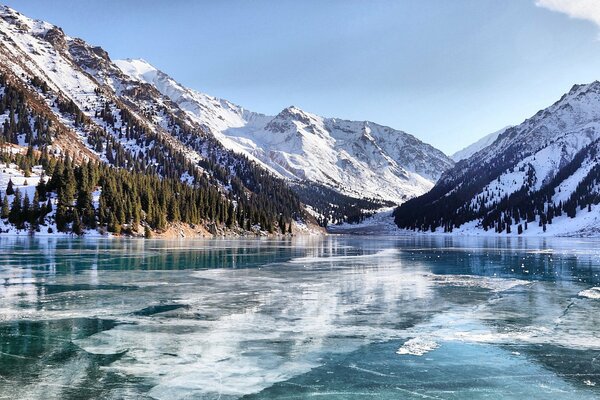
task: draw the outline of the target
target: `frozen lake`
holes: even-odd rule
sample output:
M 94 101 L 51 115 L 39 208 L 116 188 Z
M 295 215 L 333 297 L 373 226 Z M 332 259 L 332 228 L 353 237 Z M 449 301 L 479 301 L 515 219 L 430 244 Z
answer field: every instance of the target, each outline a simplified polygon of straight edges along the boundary
M 600 241 L 577 239 L 522 239 L 423 237 L 369 237 L 336 236 L 285 240 L 207 240 L 201 241 L 79 240 L 0 238 L 0 399 L 299 399 L 315 397 L 330 399 L 589 399 L 600 398 Z

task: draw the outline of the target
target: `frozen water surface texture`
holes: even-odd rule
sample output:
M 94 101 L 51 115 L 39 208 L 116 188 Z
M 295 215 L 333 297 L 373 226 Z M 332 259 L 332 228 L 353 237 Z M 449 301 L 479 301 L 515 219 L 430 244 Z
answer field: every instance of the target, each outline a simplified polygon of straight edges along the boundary
M 594 240 L 517 238 L 383 237 L 334 236 L 283 240 L 217 240 L 191 241 L 0 238 L 0 399 L 300 399 L 314 397 L 337 399 L 499 399 L 591 399 L 600 397 L 600 243 Z

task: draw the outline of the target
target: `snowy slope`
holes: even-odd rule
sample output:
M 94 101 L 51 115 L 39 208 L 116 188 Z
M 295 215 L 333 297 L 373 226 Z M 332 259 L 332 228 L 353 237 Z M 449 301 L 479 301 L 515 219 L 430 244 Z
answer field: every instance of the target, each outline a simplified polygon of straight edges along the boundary
M 193 164 L 194 172 L 211 176 L 198 163 L 210 157 L 218 158 L 223 163 L 219 166 L 232 170 L 245 162 L 228 156 L 222 146 L 215 146 L 200 127 L 194 124 L 176 104 L 149 85 L 133 80 L 116 66 L 102 48 L 91 46 L 83 40 L 66 35 L 60 28 L 45 22 L 31 19 L 8 7 L 0 6 L 0 36 L 4 38 L 0 43 L 0 72 L 22 85 L 60 125 L 56 137 L 49 149 L 56 154 L 69 152 L 79 159 L 96 159 L 113 164 L 118 153 L 127 153 L 130 159 L 153 158 L 144 160 L 160 172 L 171 169 L 172 159 L 176 158 L 181 166 L 180 156 Z M 72 103 L 86 118 L 86 124 L 77 124 L 74 119 L 75 115 L 59 111 L 56 105 L 58 100 Z M 43 93 L 31 84 L 34 77 L 48 85 L 48 90 Z M 213 182 L 225 190 L 230 183 L 229 177 L 222 177 L 223 182 Z M 192 183 L 193 178 L 185 171 L 180 177 Z M 109 140 L 112 148 L 111 156 L 106 153 Z M 97 146 L 97 136 L 101 137 L 101 146 Z M 160 153 L 159 157 L 146 155 Z
M 322 184 L 354 197 L 387 200 L 399 203 L 428 191 L 444 170 L 452 166 L 453 162 L 441 152 L 406 133 L 366 121 L 348 121 L 317 116 L 293 106 L 285 109 L 276 116 L 267 116 L 249 111 L 230 102 L 185 88 L 170 77 L 144 61 L 128 59 L 114 62 L 122 71 L 133 79 L 149 83 L 182 108 L 189 117 L 212 133 L 224 146 L 257 161 L 277 175 L 295 181 L 309 181 Z
M 528 226 L 522 235 L 598 235 L 600 223 L 599 211 L 600 195 L 599 163 L 600 141 L 600 81 L 584 85 L 576 85 L 558 101 L 517 126 L 508 128 L 491 143 L 460 162 L 441 177 L 436 186 L 428 195 L 398 209 L 395 213 L 397 222 L 401 227 L 472 234 L 505 234 L 518 235 L 518 227 Z M 528 225 L 524 224 L 524 219 L 530 219 Z
M 304 206 L 285 181 L 269 173 L 246 158 L 224 147 L 207 128 L 190 117 L 187 111 L 148 83 L 132 78 L 121 71 L 102 48 L 90 45 L 83 40 L 66 35 L 59 27 L 29 18 L 8 7 L 0 6 L 0 95 L 6 91 L 19 106 L 18 115 L 32 115 L 28 128 L 19 120 L 19 129 L 24 133 L 6 130 L 10 142 L 31 146 L 36 150 L 47 149 L 50 155 L 63 155 L 68 153 L 76 163 L 92 160 L 109 164 L 113 167 L 180 180 L 191 185 L 206 187 L 242 209 L 248 210 L 256 208 L 278 217 L 287 217 L 310 224 L 315 222 L 305 211 Z M 0 115 L 0 122 L 6 121 L 6 115 Z
M 246 110 L 230 102 L 188 89 L 142 60 L 112 61 L 107 52 L 80 39 L 68 36 L 57 26 L 29 18 L 8 7 L 0 6 L 0 73 L 10 87 L 23 94 L 29 107 L 48 121 L 47 141 L 33 146 L 46 146 L 52 155 L 70 153 L 76 162 L 95 160 L 123 168 L 177 178 L 187 182 L 213 185 L 225 196 L 261 203 L 268 207 L 294 208 L 293 213 L 301 219 L 309 206 L 321 223 L 349 220 L 368 210 L 401 202 L 426 192 L 453 162 L 442 153 L 408 134 L 372 123 L 323 118 L 291 106 L 275 116 L 268 116 Z M 11 141 L 22 145 L 33 143 L 17 133 Z M 1 123 L 8 115 L 0 115 Z
M 18 190 L 23 198 L 27 197 L 32 202 L 35 198 L 36 187 L 42 178 L 46 183 L 50 178 L 44 175 L 44 171 L 41 165 L 33 166 L 28 177 L 24 173 L 17 165 L 10 163 L 6 164 L 0 162 L 0 195 L 6 197 L 10 206 L 13 202 L 15 195 L 6 195 L 6 191 L 10 181 L 12 183 L 14 191 Z M 59 232 L 56 226 L 55 217 L 58 200 L 55 196 L 49 194 L 53 210 L 46 215 L 38 230 L 35 232 L 35 236 L 69 236 L 72 234 Z M 28 236 L 32 234 L 27 226 L 25 229 L 18 229 L 6 219 L 0 218 L 0 236 L 4 237 L 9 236 Z M 87 237 L 99 237 L 103 235 L 95 230 L 85 230 L 83 234 Z M 14 146 L 10 148 L 13 153 L 18 153 L 25 154 L 26 149 Z M 96 191 L 93 195 L 93 204 L 97 208 L 100 191 Z M 45 205 L 45 201 L 40 204 Z
M 37 93 L 65 128 L 76 134 L 68 144 L 61 146 L 58 140 L 59 151 L 69 150 L 78 154 L 84 153 L 86 159 L 95 158 L 107 161 L 105 155 L 93 150 L 88 141 L 89 134 L 100 128 L 116 138 L 125 149 L 133 153 L 144 151 L 132 141 L 124 139 L 119 133 L 126 127 L 120 116 L 122 106 L 115 94 L 105 90 L 90 72 L 81 67 L 71 53 L 90 48 L 99 54 L 104 51 L 99 48 L 92 48 L 80 39 L 69 37 L 60 28 L 45 22 L 31 19 L 5 6 L 0 6 L 0 34 L 9 39 L 1 41 L 0 54 L 5 57 L 2 61 L 2 65 L 25 85 L 29 85 L 30 80 L 34 77 L 41 79 L 50 87 L 50 93 Z M 89 118 L 90 127 L 75 126 L 73 116 L 62 113 L 55 107 L 58 97 L 72 101 Z M 114 124 L 109 124 L 97 114 L 107 103 L 115 119 Z M 192 159 L 199 159 L 199 155 L 190 155 Z M 113 72 L 120 72 L 119 68 L 113 67 Z M 136 115 L 138 110 L 128 109 Z M 157 129 L 156 134 L 163 134 Z
M 512 126 L 507 126 L 495 132 L 489 134 L 480 139 L 474 143 L 459 151 L 449 157 L 456 162 L 470 157 L 474 154 L 481 150 L 490 145 L 502 134 Z

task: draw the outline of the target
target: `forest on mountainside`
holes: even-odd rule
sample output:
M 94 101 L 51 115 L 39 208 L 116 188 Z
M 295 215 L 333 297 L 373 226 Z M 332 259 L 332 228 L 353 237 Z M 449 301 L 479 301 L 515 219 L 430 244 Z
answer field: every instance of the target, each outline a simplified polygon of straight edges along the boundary
M 98 227 L 109 232 L 120 233 L 131 229 L 140 223 L 152 230 L 164 230 L 169 222 L 180 222 L 192 224 L 213 223 L 232 229 L 290 233 L 292 220 L 302 217 L 300 200 L 281 180 L 273 177 L 249 160 L 237 158 L 230 168 L 225 168 L 215 156 L 202 160 L 195 165 L 165 139 L 152 133 L 123 107 L 118 115 L 122 123 L 116 136 L 95 125 L 72 101 L 56 96 L 53 104 L 61 114 L 70 117 L 75 127 L 86 129 L 88 145 L 103 157 L 97 160 L 56 152 L 51 145 L 65 128 L 56 122 L 52 115 L 31 105 L 32 95 L 21 85 L 13 83 L 0 73 L 0 115 L 6 115 L 0 129 L 0 147 L 5 148 L 0 160 L 6 164 L 15 163 L 27 176 L 34 165 L 41 165 L 47 178 L 42 178 L 33 199 L 16 192 L 3 194 L 3 218 L 17 227 L 38 230 L 47 216 L 51 216 L 59 231 L 78 233 Z M 95 113 L 110 125 L 115 119 L 113 108 L 108 103 Z M 121 143 L 120 137 L 135 141 L 143 149 L 136 153 L 127 150 Z M 29 83 L 40 93 L 47 93 L 49 88 L 43 81 L 34 77 Z M 27 147 L 26 154 L 14 154 L 6 144 Z M 92 193 L 96 190 L 102 194 L 96 207 L 91 204 Z M 218 157 L 234 157 L 225 152 Z

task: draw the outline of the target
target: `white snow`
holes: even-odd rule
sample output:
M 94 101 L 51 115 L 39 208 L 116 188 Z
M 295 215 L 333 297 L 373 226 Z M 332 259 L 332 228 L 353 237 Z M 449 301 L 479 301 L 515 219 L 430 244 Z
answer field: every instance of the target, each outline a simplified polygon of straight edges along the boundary
M 460 177 L 463 171 L 485 168 L 486 164 L 505 157 L 516 162 L 508 168 L 482 188 L 471 200 L 470 206 L 477 210 L 480 205 L 492 206 L 519 190 L 524 188 L 529 193 L 534 193 L 552 183 L 558 172 L 572 161 L 579 152 L 600 138 L 600 82 L 594 82 L 590 84 L 575 86 L 556 103 L 525 121 L 521 124 L 504 131 L 490 144 L 477 151 L 461 163 L 454 173 L 448 175 L 449 183 L 456 186 L 461 184 Z M 547 224 L 546 231 L 539 224 L 539 219 L 528 225 L 522 236 L 600 236 L 600 211 L 598 206 L 593 206 L 589 213 L 587 209 L 578 210 L 575 219 L 564 215 L 554 218 L 551 224 Z M 551 203 L 558 204 L 569 199 L 579 184 L 598 162 L 598 158 L 591 153 L 574 172 L 555 187 Z M 484 231 L 477 219 L 455 228 L 451 234 L 480 235 L 498 235 L 493 231 Z M 512 224 L 510 235 L 518 235 L 517 224 Z M 499 235 L 508 235 L 504 232 Z
M 27 178 L 20 169 L 14 164 L 8 164 L 0 163 L 0 191 L 4 196 L 8 182 L 12 180 L 14 190 L 19 189 L 23 197 L 27 195 L 31 201 L 35 193 L 35 188 L 39 182 L 42 171 L 41 166 L 35 166 L 32 170 L 32 174 Z M 9 199 L 12 200 L 12 195 Z
M 354 197 L 383 199 L 400 203 L 407 199 L 424 193 L 430 189 L 443 171 L 451 166 L 453 162 L 440 152 L 403 132 L 369 122 L 349 121 L 321 117 L 292 106 L 285 109 L 275 117 L 251 112 L 229 102 L 184 87 L 143 60 L 115 60 L 119 68 L 133 79 L 152 84 L 163 94 L 179 105 L 192 120 L 205 127 L 227 148 L 245 155 L 258 162 L 278 176 L 297 181 L 306 180 L 320 183 Z
M 349 224 L 351 223 L 344 223 L 336 225 L 330 225 L 328 228 L 328 232 L 336 234 L 361 234 L 365 235 L 369 234 L 390 235 L 397 234 L 401 232 L 394 222 L 392 213 L 396 207 L 390 207 L 388 208 L 383 208 L 379 210 L 359 223 Z
M 581 297 L 585 297 L 591 299 L 600 299 L 600 287 L 594 287 L 582 291 L 577 294 Z
M 439 344 L 434 341 L 425 338 L 417 337 L 408 340 L 398 349 L 396 353 L 400 355 L 407 355 L 422 356 L 427 353 L 439 347 Z
M 451 155 L 450 158 L 457 162 L 461 160 L 469 158 L 469 157 L 492 144 L 498 137 L 508 129 L 512 126 L 507 126 L 495 132 L 489 134 L 483 137 L 474 143 L 459 151 Z
M 42 178 L 48 181 L 49 177 L 44 175 L 42 165 L 33 166 L 30 176 L 25 176 L 24 172 L 15 164 L 8 164 L 0 163 L 0 193 L 3 197 L 6 196 L 6 191 L 9 181 L 12 181 L 14 191 L 19 190 L 23 199 L 27 196 L 32 203 L 35 195 L 36 186 Z M 54 196 L 51 200 L 53 210 L 46 216 L 44 224 L 40 225 L 40 232 L 30 232 L 28 228 L 20 230 L 6 220 L 0 219 L 0 236 L 27 236 L 33 233 L 36 236 L 70 236 L 71 234 L 59 232 L 54 222 L 54 218 L 57 204 L 57 200 Z M 97 230 L 85 230 L 83 234 L 87 237 L 93 237 L 102 236 Z M 100 193 L 100 189 L 93 192 L 92 198 L 94 206 L 97 207 Z M 14 199 L 14 195 L 7 195 L 10 206 Z M 13 147 L 14 152 L 19 149 Z M 40 206 L 44 204 L 40 203 Z

